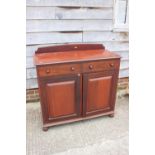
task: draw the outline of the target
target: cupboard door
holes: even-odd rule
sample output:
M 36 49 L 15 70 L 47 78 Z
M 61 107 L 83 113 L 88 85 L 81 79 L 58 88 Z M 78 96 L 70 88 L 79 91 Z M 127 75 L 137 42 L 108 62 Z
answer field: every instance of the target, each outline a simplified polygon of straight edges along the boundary
M 117 81 L 115 75 L 114 71 L 105 71 L 103 72 L 84 74 L 83 90 L 83 114 L 84 116 L 98 114 L 110 111 L 114 109 L 115 96 L 116 86 Z
M 72 75 L 70 76 L 65 76 L 48 78 L 44 78 L 42 81 L 42 98 L 43 98 L 42 102 L 42 106 L 44 118 L 44 122 L 59 121 L 76 117 L 78 117 L 80 114 L 80 76 L 76 75 Z

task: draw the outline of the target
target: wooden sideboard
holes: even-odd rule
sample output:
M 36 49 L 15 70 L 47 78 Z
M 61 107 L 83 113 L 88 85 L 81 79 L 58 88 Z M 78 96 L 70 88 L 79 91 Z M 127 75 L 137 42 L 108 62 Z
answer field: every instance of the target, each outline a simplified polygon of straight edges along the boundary
M 105 49 L 105 47 L 101 44 L 73 44 L 69 45 L 54 46 L 39 48 L 35 53 L 34 60 L 36 67 L 37 72 L 38 82 L 41 104 L 43 123 L 43 130 L 47 131 L 50 126 L 83 120 L 105 115 L 114 116 L 114 112 L 116 93 L 117 83 L 119 71 L 120 61 L 120 56 Z

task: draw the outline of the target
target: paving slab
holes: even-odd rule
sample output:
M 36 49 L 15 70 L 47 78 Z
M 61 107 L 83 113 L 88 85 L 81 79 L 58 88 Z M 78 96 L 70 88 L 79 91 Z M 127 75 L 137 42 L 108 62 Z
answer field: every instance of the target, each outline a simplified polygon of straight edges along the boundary
M 128 139 L 129 117 L 129 102 L 128 97 L 117 98 L 116 104 L 115 115 L 113 118 L 106 116 L 101 117 L 89 120 L 72 123 L 58 126 L 51 127 L 47 132 L 42 131 L 42 126 L 41 115 L 40 104 L 39 102 L 31 103 L 27 103 L 27 131 L 26 135 L 27 143 L 27 155 L 128 155 Z

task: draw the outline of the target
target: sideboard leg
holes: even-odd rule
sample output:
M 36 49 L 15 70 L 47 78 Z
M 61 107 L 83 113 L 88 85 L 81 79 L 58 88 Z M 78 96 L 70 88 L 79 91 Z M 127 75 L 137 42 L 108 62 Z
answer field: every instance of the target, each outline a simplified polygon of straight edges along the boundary
M 112 114 L 110 114 L 109 117 L 114 117 L 114 113 Z
M 43 131 L 48 131 L 48 127 L 43 127 L 43 129 L 42 127 Z

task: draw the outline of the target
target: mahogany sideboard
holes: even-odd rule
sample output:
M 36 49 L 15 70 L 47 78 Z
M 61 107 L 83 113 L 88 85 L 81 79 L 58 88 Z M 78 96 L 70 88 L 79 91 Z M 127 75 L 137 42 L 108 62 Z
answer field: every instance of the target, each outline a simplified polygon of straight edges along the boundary
M 38 82 L 41 105 L 43 122 L 43 130 L 47 131 L 50 126 L 83 120 L 105 115 L 114 116 L 114 112 L 116 93 L 117 83 L 119 71 L 120 61 L 120 56 L 116 54 L 105 49 L 105 47 L 101 44 L 72 44 L 68 45 L 64 45 L 39 48 L 35 53 L 34 60 L 36 66 Z

